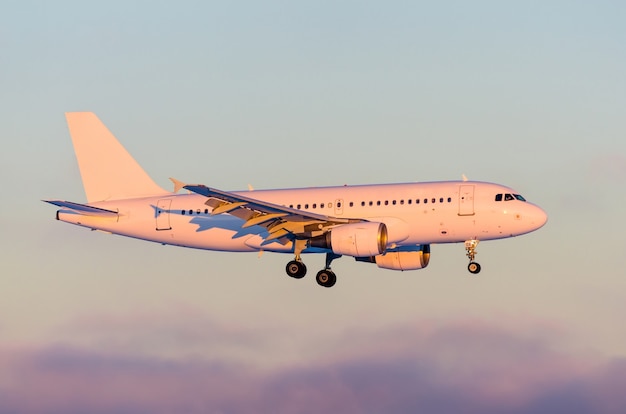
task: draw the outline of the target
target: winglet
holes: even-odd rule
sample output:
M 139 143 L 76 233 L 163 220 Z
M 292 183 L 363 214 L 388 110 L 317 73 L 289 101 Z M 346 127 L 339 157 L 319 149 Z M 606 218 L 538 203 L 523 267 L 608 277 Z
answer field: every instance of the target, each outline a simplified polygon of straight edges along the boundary
M 174 185 L 174 191 L 172 192 L 176 193 L 186 186 L 186 183 L 184 183 L 174 178 L 170 177 L 169 179 Z
M 462 179 L 464 182 L 468 181 L 468 178 L 464 175 L 466 174 L 462 174 Z

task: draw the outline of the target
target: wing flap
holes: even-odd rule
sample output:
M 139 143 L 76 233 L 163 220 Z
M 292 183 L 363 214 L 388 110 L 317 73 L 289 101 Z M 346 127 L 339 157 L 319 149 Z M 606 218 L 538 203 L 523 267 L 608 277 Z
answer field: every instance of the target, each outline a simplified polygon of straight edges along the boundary
M 287 213 L 272 213 L 270 214 L 260 214 L 249 219 L 242 225 L 242 228 L 247 228 L 256 225 L 260 225 L 268 221 L 287 216 Z
M 240 207 L 242 207 L 248 204 L 247 202 L 223 202 L 214 207 L 211 213 L 211 215 L 216 215 L 224 213 L 227 213 Z M 207 205 L 211 205 L 208 202 L 207 203 Z

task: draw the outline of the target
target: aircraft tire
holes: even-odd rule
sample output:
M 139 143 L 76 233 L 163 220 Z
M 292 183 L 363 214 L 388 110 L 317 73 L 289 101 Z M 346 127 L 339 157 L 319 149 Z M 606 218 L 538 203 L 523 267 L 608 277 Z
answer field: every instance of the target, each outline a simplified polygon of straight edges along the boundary
M 478 274 L 481 270 L 481 265 L 475 262 L 470 262 L 468 266 L 468 271 L 473 274 Z
M 307 273 L 307 269 L 304 263 L 300 261 L 293 260 L 288 263 L 286 267 L 286 271 L 287 275 L 291 277 L 296 279 L 300 279 L 304 277 Z
M 333 270 L 328 269 L 324 269 L 319 272 L 318 272 L 316 276 L 316 280 L 319 285 L 323 287 L 329 288 L 335 285 L 335 284 L 337 280 L 335 273 L 331 271 Z

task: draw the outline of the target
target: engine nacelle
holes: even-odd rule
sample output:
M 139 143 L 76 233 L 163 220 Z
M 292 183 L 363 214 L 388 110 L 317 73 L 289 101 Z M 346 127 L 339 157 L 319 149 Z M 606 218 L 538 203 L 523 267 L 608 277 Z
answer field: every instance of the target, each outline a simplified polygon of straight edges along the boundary
M 378 267 L 386 269 L 397 270 L 415 270 L 424 268 L 428 265 L 430 258 L 430 245 L 422 245 L 418 251 L 398 251 L 388 252 L 383 255 L 377 255 L 374 259 Z
M 333 228 L 327 233 L 322 236 L 311 239 L 310 246 L 319 248 L 330 249 L 334 253 L 340 255 L 346 255 L 355 257 L 376 256 L 383 254 L 386 250 L 388 238 L 387 228 L 384 223 L 372 222 L 361 222 L 341 225 Z

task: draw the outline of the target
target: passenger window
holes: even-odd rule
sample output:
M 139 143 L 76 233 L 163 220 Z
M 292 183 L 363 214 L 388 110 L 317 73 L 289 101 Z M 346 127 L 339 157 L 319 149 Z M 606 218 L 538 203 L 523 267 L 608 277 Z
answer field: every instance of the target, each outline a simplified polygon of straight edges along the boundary
M 361 204 L 361 206 L 365 206 L 365 201 L 362 201 Z
M 498 202 L 502 201 L 503 194 L 497 194 L 495 197 L 495 201 Z
M 189 212 L 190 216 L 191 215 L 193 214 L 193 210 L 190 209 Z
M 298 210 L 302 209 L 301 208 L 301 204 L 298 204 L 297 207 Z
M 404 205 L 404 200 L 400 200 L 400 204 L 403 205 Z
M 408 204 L 412 204 L 412 199 L 409 199 L 408 202 Z
M 434 198 L 432 198 L 432 203 L 435 203 L 436 201 L 436 199 Z
M 381 201 L 377 201 L 377 206 L 380 206 L 381 205 Z
M 428 203 L 428 199 L 424 199 L 424 202 L 425 204 Z
M 373 201 L 369 201 L 369 206 L 373 206 Z
M 339 208 L 341 208 L 342 203 L 341 202 L 337 202 L 337 203 L 336 207 Z
M 420 199 L 416 199 L 416 204 L 420 204 Z
M 351 201 L 349 204 L 350 207 L 353 207 L 354 205 L 353 201 L 352 203 Z
M 181 212 L 182 215 L 185 215 L 186 213 L 185 209 L 184 211 L 183 209 Z
M 442 198 L 440 198 L 439 202 L 442 203 L 444 202 L 444 199 Z
M 208 214 L 208 209 L 205 209 L 204 212 L 204 214 Z
M 392 203 L 394 205 L 396 205 L 396 200 L 393 200 Z
M 198 208 L 196 213 L 199 214 L 201 213 L 201 210 L 199 209 Z
M 324 203 L 320 203 L 320 208 L 324 208 Z
M 452 200 L 449 196 L 447 200 L 448 202 L 449 204 Z
M 385 200 L 384 204 L 387 205 L 389 204 L 389 201 L 387 200 Z

